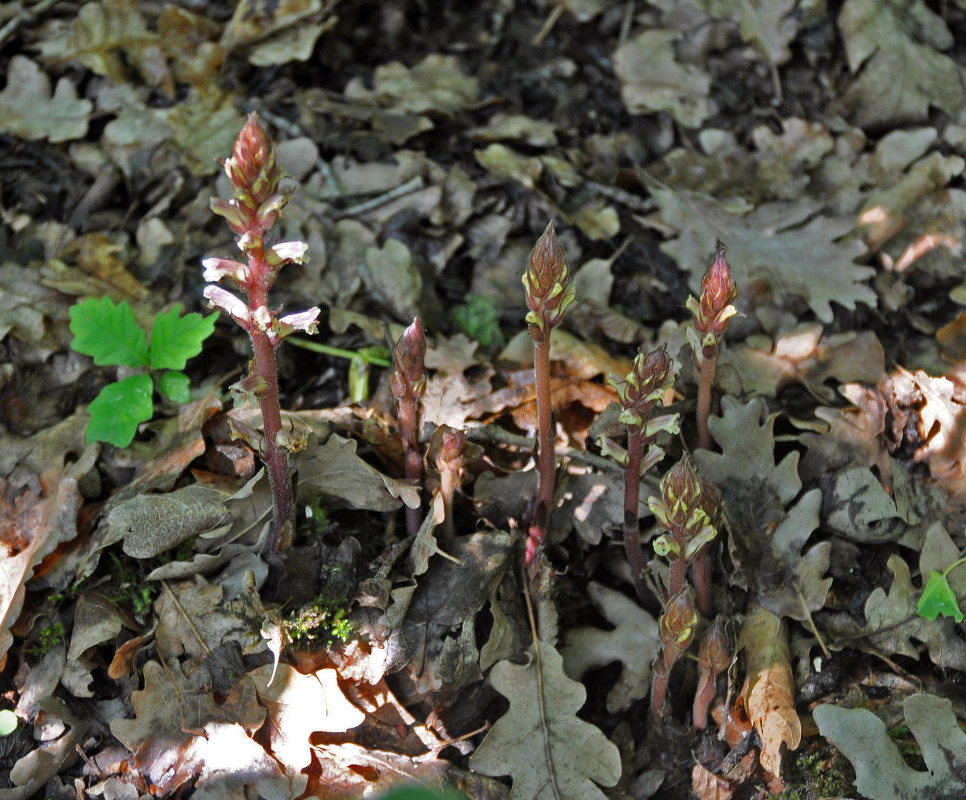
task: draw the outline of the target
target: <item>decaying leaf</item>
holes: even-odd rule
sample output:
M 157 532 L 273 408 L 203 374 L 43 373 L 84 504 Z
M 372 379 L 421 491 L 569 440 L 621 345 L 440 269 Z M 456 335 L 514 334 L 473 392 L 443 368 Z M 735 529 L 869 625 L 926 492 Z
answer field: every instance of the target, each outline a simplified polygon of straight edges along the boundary
M 877 295 L 863 282 L 875 272 L 872 268 L 856 265 L 853 260 L 865 252 L 864 244 L 845 238 L 855 227 L 854 217 L 829 217 L 821 213 L 823 203 L 804 198 L 791 202 L 766 203 L 745 214 L 733 213 L 713 197 L 697 192 L 674 190 L 649 178 L 648 186 L 661 211 L 662 220 L 679 232 L 679 237 L 661 247 L 674 258 L 682 270 L 690 271 L 692 289 L 697 289 L 708 262 L 708 255 L 717 239 L 727 245 L 729 264 L 739 287 L 751 285 L 754 281 L 764 279 L 777 302 L 788 296 L 801 296 L 824 324 L 833 321 L 832 301 L 852 310 L 859 303 L 875 306 Z
M 231 523 L 232 519 L 224 505 L 227 495 L 219 490 L 196 484 L 163 494 L 143 494 L 118 504 L 106 519 L 107 535 L 100 543 L 103 547 L 123 539 L 125 552 L 136 558 L 149 558 L 174 547 L 192 537 Z
M 859 708 L 851 709 L 825 704 L 817 706 L 812 713 L 821 733 L 845 755 L 856 769 L 856 790 L 871 800 L 945 800 L 966 795 L 966 733 L 961 729 L 949 699 L 927 694 L 913 694 L 902 703 L 905 723 L 919 745 L 926 770 L 917 770 L 907 764 L 889 735 L 883 721 L 869 710 Z
M 580 680 L 587 671 L 618 661 L 624 666 L 620 677 L 608 695 L 607 706 L 609 713 L 615 714 L 626 710 L 636 701 L 649 695 L 651 666 L 661 649 L 656 620 L 626 595 L 596 582 L 589 582 L 587 592 L 595 606 L 615 628 L 609 631 L 587 627 L 574 629 L 566 635 L 567 644 L 562 652 L 565 670 L 570 677 Z
M 407 507 L 416 508 L 420 503 L 418 488 L 403 481 L 391 478 L 378 472 L 356 454 L 358 443 L 333 434 L 322 446 L 303 451 L 297 461 L 300 478 L 300 492 L 308 493 L 312 492 L 325 498 L 327 502 L 343 506 L 381 511 L 395 510 L 403 502 Z
M 11 57 L 8 67 L 6 88 L 0 93 L 0 131 L 31 140 L 47 139 L 52 142 L 63 142 L 83 137 L 87 133 L 88 120 L 94 105 L 88 100 L 78 98 L 74 85 L 65 77 L 60 79 L 51 95 L 50 81 L 37 64 L 25 56 L 17 54 Z
M 966 100 L 966 79 L 963 68 L 943 52 L 953 46 L 954 38 L 943 19 L 920 0 L 847 0 L 839 13 L 838 24 L 843 36 L 850 69 L 857 76 L 840 101 L 841 107 L 859 125 L 865 127 L 925 121 L 931 105 L 958 116 Z
M 613 54 L 614 69 L 621 82 L 621 95 L 625 105 L 633 115 L 656 111 L 667 111 L 686 127 L 697 127 L 712 114 L 712 105 L 709 99 L 710 77 L 696 65 L 679 63 L 675 58 L 674 42 L 682 36 L 676 30 L 650 29 L 642 32 L 618 47 Z
M 735 565 L 733 580 L 750 585 L 757 591 L 760 603 L 774 613 L 802 620 L 823 607 L 833 579 L 824 577 L 829 566 L 832 545 L 825 540 L 802 552 L 811 533 L 818 528 L 822 493 L 817 488 L 805 493 L 791 506 L 803 486 L 797 472 L 798 452 L 789 452 L 777 466 L 774 460 L 774 419 L 760 399 L 743 405 L 733 398 L 723 397 L 722 416 L 710 418 L 709 425 L 714 439 L 722 448 L 721 454 L 699 449 L 694 455 L 700 469 L 720 490 L 724 503 L 730 547 Z
M 752 725 L 758 732 L 762 742 L 760 761 L 766 771 L 779 780 L 781 776 L 781 748 L 784 743 L 790 750 L 797 750 L 801 740 L 801 723 L 795 708 L 795 687 L 790 660 L 787 628 L 779 617 L 757 605 L 752 605 L 746 617 L 739 639 L 739 648 L 743 648 L 745 653 L 748 685 L 746 704 Z
M 889 655 L 896 654 L 919 660 L 921 651 L 916 643 L 923 643 L 928 650 L 930 660 L 938 666 L 961 670 L 966 669 L 966 643 L 956 632 L 956 624 L 952 618 L 943 617 L 928 621 L 917 613 L 918 590 L 913 587 L 909 565 L 899 555 L 893 554 L 888 559 L 887 566 L 894 579 L 887 593 L 883 587 L 876 587 L 867 598 L 864 609 L 865 625 L 844 614 L 830 615 L 825 625 L 832 638 L 830 643 L 835 644 L 840 637 L 851 646 L 863 638 L 874 649 Z
M 472 769 L 490 776 L 510 775 L 513 779 L 511 800 L 602 800 L 606 796 L 594 785 L 612 786 L 620 779 L 621 767 L 619 751 L 597 728 L 578 718 L 576 714 L 586 700 L 586 689 L 564 674 L 561 655 L 550 644 L 539 642 L 539 656 L 532 656 L 529 664 L 521 665 L 502 660 L 492 668 L 489 678 L 494 688 L 510 700 L 510 710 L 498 720 L 470 760 Z

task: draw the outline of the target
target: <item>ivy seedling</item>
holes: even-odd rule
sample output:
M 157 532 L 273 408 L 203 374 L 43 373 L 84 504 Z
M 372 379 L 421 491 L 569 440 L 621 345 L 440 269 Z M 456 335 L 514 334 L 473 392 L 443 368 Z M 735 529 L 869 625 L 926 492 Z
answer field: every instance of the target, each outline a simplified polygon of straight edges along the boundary
M 952 617 L 959 623 L 963 622 L 964 616 L 959 606 L 956 594 L 948 583 L 948 575 L 952 570 L 966 562 L 966 556 L 954 562 L 942 572 L 931 571 L 917 604 L 917 613 L 926 619 L 933 620 L 939 616 Z
M 195 312 L 180 317 L 181 306 L 155 316 L 150 341 L 137 322 L 130 306 L 126 301 L 116 304 L 108 297 L 86 299 L 70 308 L 70 330 L 74 337 L 70 345 L 75 351 L 93 357 L 95 364 L 145 368 L 156 375 L 156 385 L 161 394 L 177 404 L 189 401 L 188 377 L 182 372 L 188 359 L 200 353 L 204 340 L 213 332 L 217 313 L 205 317 Z M 101 441 L 126 448 L 133 440 L 138 424 L 152 418 L 154 381 L 151 374 L 140 373 L 128 376 L 105 387 L 88 407 L 90 418 L 86 431 L 86 442 Z

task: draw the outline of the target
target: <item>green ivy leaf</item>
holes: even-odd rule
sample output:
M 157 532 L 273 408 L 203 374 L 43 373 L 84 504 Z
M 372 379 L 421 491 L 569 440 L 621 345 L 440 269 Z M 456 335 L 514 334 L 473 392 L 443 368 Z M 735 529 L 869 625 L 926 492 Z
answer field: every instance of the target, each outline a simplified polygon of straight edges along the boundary
M 917 604 L 917 613 L 926 619 L 934 620 L 940 615 L 947 617 L 953 617 L 958 624 L 963 621 L 964 616 L 958 604 L 957 598 L 949 584 L 946 574 L 932 571 Z
M 126 301 L 116 304 L 108 297 L 98 299 L 90 298 L 71 307 L 69 311 L 71 321 L 69 327 L 74 338 L 70 345 L 76 351 L 93 357 L 95 365 L 145 366 L 149 364 L 148 345 L 145 335 L 137 323 L 130 305 Z
M 161 375 L 158 383 L 158 387 L 160 392 L 173 402 L 181 404 L 186 403 L 190 400 L 189 383 L 189 377 L 180 371 L 167 371 Z
M 153 411 L 153 384 L 149 375 L 133 375 L 105 387 L 88 407 L 88 412 L 91 418 L 86 431 L 86 442 L 103 441 L 122 448 L 130 444 L 140 423 L 151 418 Z
M 155 319 L 150 343 L 150 365 L 152 369 L 163 369 L 180 370 L 184 368 L 187 360 L 201 352 L 203 342 L 213 332 L 217 313 L 206 317 L 196 313 L 190 313 L 181 318 L 180 314 L 181 306 L 177 305 L 167 313 L 158 314 Z

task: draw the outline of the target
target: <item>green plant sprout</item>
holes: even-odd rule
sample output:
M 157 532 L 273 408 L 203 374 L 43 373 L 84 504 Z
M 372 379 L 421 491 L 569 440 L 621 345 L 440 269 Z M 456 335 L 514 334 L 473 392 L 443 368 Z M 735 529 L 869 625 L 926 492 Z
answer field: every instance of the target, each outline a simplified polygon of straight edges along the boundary
M 917 604 L 917 613 L 926 619 L 934 620 L 940 615 L 954 618 L 957 623 L 963 622 L 964 616 L 959 606 L 957 598 L 948 581 L 948 575 L 956 568 L 966 562 L 966 556 L 955 561 L 942 572 L 931 571 Z
M 319 353 L 349 360 L 348 378 L 350 399 L 352 403 L 362 403 L 370 397 L 369 382 L 370 367 L 375 366 L 386 368 L 391 366 L 391 355 L 389 349 L 383 345 L 373 345 L 353 351 L 322 344 L 297 337 L 289 337 L 288 342 L 304 349 Z
M 70 308 L 71 349 L 93 357 L 95 364 L 138 368 L 149 372 L 130 375 L 105 387 L 88 407 L 90 418 L 86 431 L 86 442 L 102 441 L 123 448 L 131 443 L 139 425 L 154 416 L 153 393 L 155 388 L 166 398 L 178 404 L 189 401 L 188 377 L 182 372 L 188 359 L 199 354 L 204 340 L 213 333 L 216 315 L 203 316 L 195 312 L 180 316 L 180 305 L 156 316 L 149 341 L 126 301 L 116 304 L 108 297 L 86 299 Z
M 110 599 L 114 602 L 121 602 L 128 606 L 139 620 L 143 620 L 146 615 L 150 610 L 154 599 L 158 593 L 159 589 L 157 585 L 146 582 L 144 571 L 140 562 L 126 557 L 122 558 L 112 552 L 108 554 L 113 564 L 111 572 L 118 582 L 118 593 Z
M 36 643 L 26 649 L 26 652 L 33 655 L 42 656 L 48 652 L 54 647 L 64 641 L 66 630 L 64 625 L 61 621 L 56 620 L 43 628 L 39 629 L 36 636 Z
M 451 319 L 469 336 L 477 341 L 487 350 L 493 350 L 502 346 L 505 342 L 500 326 L 500 315 L 498 305 L 494 299 L 486 295 L 470 292 L 465 297 L 466 302 L 453 308 L 450 312 Z

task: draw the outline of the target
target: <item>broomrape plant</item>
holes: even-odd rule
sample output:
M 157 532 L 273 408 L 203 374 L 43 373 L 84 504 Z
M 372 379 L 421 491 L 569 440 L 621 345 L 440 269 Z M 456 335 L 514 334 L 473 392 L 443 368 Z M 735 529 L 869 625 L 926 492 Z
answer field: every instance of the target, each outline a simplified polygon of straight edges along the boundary
M 677 414 L 654 415 L 655 410 L 662 405 L 662 399 L 673 382 L 672 363 L 665 345 L 646 354 L 637 354 L 632 369 L 623 381 L 611 381 L 617 392 L 622 410 L 618 420 L 628 427 L 627 453 L 618 453 L 604 438 L 601 442 L 602 452 L 615 458 L 625 466 L 624 497 L 624 539 L 627 558 L 631 567 L 636 593 L 641 600 L 648 594 L 644 580 L 645 564 L 638 528 L 638 508 L 641 477 L 664 457 L 664 450 L 653 442 L 661 431 L 675 434 L 679 431 Z
M 550 385 L 550 337 L 553 329 L 560 324 L 567 309 L 575 299 L 575 292 L 565 255 L 556 236 L 553 223 L 550 222 L 531 252 L 528 267 L 522 279 L 529 310 L 525 317 L 534 346 L 534 365 L 538 431 L 538 459 L 539 485 L 536 505 L 529 523 L 526 550 L 526 564 L 531 562 L 544 540 L 553 504 L 555 480 L 555 447 Z
M 426 348 L 425 338 L 418 317 L 404 331 L 394 348 L 391 378 L 391 388 L 396 401 L 405 460 L 405 473 L 407 480 L 419 485 L 422 475 L 422 455 L 419 442 L 419 402 L 425 390 L 426 380 L 424 367 Z M 420 508 L 406 508 L 407 533 L 414 537 L 420 526 Z
M 276 551 L 290 547 L 294 528 L 294 498 L 286 448 L 292 443 L 282 427 L 275 351 L 285 337 L 297 331 L 315 333 L 319 307 L 279 318 L 268 306 L 268 294 L 282 266 L 291 263 L 302 263 L 306 258 L 307 243 L 296 241 L 267 244 L 279 213 L 290 197 L 278 189 L 284 172 L 276 162 L 274 143 L 259 125 L 257 115 L 253 113 L 237 137 L 230 157 L 224 161 L 224 168 L 233 189 L 232 199 L 212 198 L 211 211 L 226 219 L 246 262 L 217 257 L 204 259 L 204 279 L 209 282 L 203 293 L 209 303 L 225 312 L 249 334 L 254 352 L 254 367 L 249 376 L 240 382 L 240 389 L 258 400 L 261 409 L 263 426 L 260 451 L 269 475 L 273 496 L 272 549 Z M 227 276 L 243 295 L 244 299 L 216 284 Z

